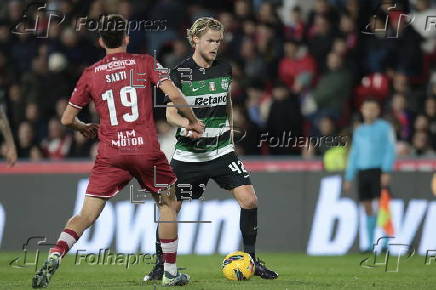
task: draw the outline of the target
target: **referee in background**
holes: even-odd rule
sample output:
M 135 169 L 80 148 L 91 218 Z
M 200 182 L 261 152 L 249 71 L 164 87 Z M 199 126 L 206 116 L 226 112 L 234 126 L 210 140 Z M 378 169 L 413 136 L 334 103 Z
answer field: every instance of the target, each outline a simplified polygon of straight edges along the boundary
M 395 140 L 394 131 L 391 125 L 387 122 L 379 118 L 381 110 L 380 105 L 375 99 L 368 99 L 363 102 L 361 109 L 364 122 L 354 130 L 351 149 L 348 159 L 344 185 L 344 190 L 346 193 L 350 192 L 351 186 L 351 182 L 357 173 L 358 191 L 359 202 L 363 205 L 366 215 L 366 228 L 369 245 L 368 251 L 372 251 L 372 246 L 374 242 L 374 238 L 377 218 L 377 212 L 373 207 L 373 200 L 379 200 L 381 189 L 388 186 L 390 182 L 390 174 L 392 171 L 395 159 Z

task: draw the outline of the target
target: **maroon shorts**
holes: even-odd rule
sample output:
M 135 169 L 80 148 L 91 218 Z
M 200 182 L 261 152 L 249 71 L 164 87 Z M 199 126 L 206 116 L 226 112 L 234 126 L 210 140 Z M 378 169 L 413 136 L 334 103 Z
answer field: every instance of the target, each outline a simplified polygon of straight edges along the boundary
M 176 178 L 165 156 L 160 150 L 152 154 L 139 154 L 135 155 L 117 154 L 98 154 L 89 178 L 89 183 L 85 195 L 101 197 L 113 197 L 125 186 L 129 183 L 132 178 L 135 178 L 143 189 L 149 192 L 156 193 L 175 183 Z

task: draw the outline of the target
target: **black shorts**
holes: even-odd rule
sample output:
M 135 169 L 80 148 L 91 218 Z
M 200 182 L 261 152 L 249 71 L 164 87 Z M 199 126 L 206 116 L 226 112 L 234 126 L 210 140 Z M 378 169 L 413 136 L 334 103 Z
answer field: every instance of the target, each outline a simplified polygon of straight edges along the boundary
M 172 159 L 170 163 L 177 177 L 176 186 L 176 192 L 177 200 L 182 200 L 199 199 L 205 191 L 208 182 L 211 177 L 222 189 L 230 190 L 242 185 L 251 185 L 251 182 L 249 174 L 245 169 L 243 164 L 238 158 L 235 152 L 231 152 L 208 162 L 184 162 Z
M 358 171 L 358 189 L 359 201 L 366 201 L 380 198 L 381 186 L 381 169 L 377 168 L 372 169 L 368 169 Z

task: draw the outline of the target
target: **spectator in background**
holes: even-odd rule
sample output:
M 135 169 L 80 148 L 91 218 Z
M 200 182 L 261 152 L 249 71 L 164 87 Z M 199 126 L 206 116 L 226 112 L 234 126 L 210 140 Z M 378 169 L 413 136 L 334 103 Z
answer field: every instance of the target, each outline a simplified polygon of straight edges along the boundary
M 414 131 L 417 132 L 428 132 L 429 128 L 429 123 L 427 117 L 424 115 L 418 115 L 415 120 L 414 127 Z
M 9 88 L 9 94 L 10 106 L 9 110 L 11 114 L 11 127 L 15 129 L 16 130 L 18 126 L 25 118 L 25 111 L 24 109 L 25 105 L 25 101 L 23 95 L 22 96 L 20 85 L 17 83 L 13 83 Z
M 302 127 L 303 123 L 300 105 L 298 97 L 295 95 L 291 95 L 287 86 L 283 82 L 279 82 L 274 85 L 272 92 L 272 99 L 267 120 L 267 126 L 268 140 L 272 137 L 275 141 L 269 145 L 269 150 L 272 155 L 300 155 L 300 148 L 292 146 L 292 141 L 290 146 L 281 142 L 284 134 L 286 143 L 289 136 L 297 138 L 302 136 Z
M 46 92 L 46 96 L 52 103 L 56 102 L 59 98 L 68 96 L 71 92 L 73 88 L 72 88 L 70 79 L 73 78 L 66 69 L 68 64 L 66 59 L 64 55 L 60 53 L 53 53 L 48 56 L 48 61 L 49 77 L 52 83 L 57 84 L 51 88 L 50 91 Z
M 410 142 L 411 140 L 413 129 L 413 116 L 412 112 L 408 109 L 407 104 L 407 100 L 404 94 L 400 93 L 395 93 L 392 99 L 391 110 L 388 115 L 387 119 L 391 122 L 395 130 L 398 141 L 399 140 Z
M 336 22 L 338 19 L 337 11 L 330 4 L 327 0 L 315 0 L 315 2 L 313 8 L 309 13 L 307 22 L 309 30 L 309 34 L 310 34 L 314 31 L 310 31 L 317 25 L 316 22 L 316 18 L 319 17 L 325 17 L 328 23 L 334 25 L 332 26 L 336 26 Z
M 262 149 L 259 143 L 259 138 L 261 131 L 258 126 L 252 122 L 250 122 L 242 106 L 233 106 L 233 126 L 234 130 L 233 135 L 236 150 L 238 154 L 247 155 L 259 155 Z
M 345 105 L 350 97 L 352 84 L 352 79 L 350 71 L 344 67 L 342 60 L 338 54 L 334 53 L 330 53 L 328 56 L 328 71 L 320 77 L 320 79 L 316 87 L 313 92 L 313 96 L 317 106 L 317 111 L 316 113 L 317 117 L 326 116 L 326 115 L 332 117 L 336 120 L 340 117 Z
M 349 14 L 345 13 L 341 15 L 339 28 L 340 30 L 341 36 L 345 39 L 348 50 L 352 50 L 356 49 L 357 45 L 358 37 L 356 30 L 356 25 L 352 18 Z
M 326 58 L 328 54 L 331 50 L 334 39 L 334 34 L 332 30 L 331 24 L 327 17 L 320 15 L 316 16 L 314 24 L 308 37 L 308 46 L 310 54 L 314 57 L 318 65 L 319 71 L 324 72 L 326 68 Z
M 290 10 L 290 16 L 292 23 L 284 27 L 284 35 L 285 39 L 294 39 L 298 41 L 303 41 L 303 39 L 305 35 L 306 26 L 305 25 L 303 16 L 302 11 L 300 6 L 296 5 L 293 9 Z
M 50 159 L 63 159 L 68 156 L 71 148 L 72 140 L 72 136 L 65 133 L 65 127 L 61 125 L 60 121 L 56 118 L 52 118 L 49 122 L 48 127 L 48 137 L 41 142 L 42 146 L 43 152 L 46 157 Z
M 412 156 L 417 157 L 432 157 L 434 156 L 434 152 L 431 147 L 429 140 L 429 136 L 427 132 L 423 131 L 417 131 L 413 137 L 413 145 Z
M 309 159 L 315 156 L 322 156 L 330 149 L 335 146 L 324 142 L 325 138 L 335 138 L 337 131 L 336 126 L 334 120 L 330 117 L 326 116 L 321 118 L 320 118 L 316 124 L 317 128 L 316 129 L 317 133 L 316 136 L 317 140 L 323 140 L 318 144 L 314 144 L 310 143 L 309 146 L 302 151 L 303 158 Z
M 428 120 L 429 124 L 429 126 L 430 142 L 433 150 L 436 151 L 436 101 L 435 97 L 430 97 L 426 99 L 425 110 L 425 114 Z
M 282 24 L 280 18 L 277 13 L 272 3 L 267 2 L 263 2 L 260 6 L 259 11 L 258 9 L 257 19 L 260 24 L 264 24 L 268 26 L 272 27 L 273 31 L 280 34 L 277 36 L 281 37 L 282 35 Z
M 53 112 L 52 107 L 53 102 L 47 98 L 47 92 L 51 91 L 52 84 L 49 77 L 47 67 L 47 60 L 41 56 L 37 56 L 32 62 L 32 70 L 24 75 L 22 81 L 22 90 L 27 102 L 38 104 L 41 118 L 44 118 L 48 116 L 51 116 Z
M 268 101 L 263 100 L 263 92 L 261 82 L 260 80 L 253 80 L 248 86 L 246 90 L 247 91 L 246 106 L 248 114 L 250 121 L 257 125 L 257 127 L 261 128 L 265 128 L 267 116 L 265 113 L 265 106 L 262 104 L 268 103 Z
M 94 142 L 90 139 L 85 138 L 80 132 L 76 131 L 73 134 L 71 148 L 68 154 L 68 157 L 79 158 L 87 158 L 90 156 L 91 152 L 91 148 Z
M 290 90 L 296 93 L 300 93 L 304 89 L 309 87 L 312 83 L 314 78 L 315 78 L 316 68 L 315 60 L 307 53 L 305 48 L 300 50 L 300 46 L 298 42 L 294 40 L 289 40 L 284 43 L 284 49 L 285 57 L 280 60 L 279 67 L 278 75 L 280 80 L 286 84 Z
M 256 42 L 257 53 L 260 58 L 266 63 L 266 74 L 271 78 L 275 78 L 277 71 L 277 63 L 282 54 L 281 40 L 274 29 L 272 25 L 266 24 L 261 24 L 256 27 Z
M 35 140 L 32 127 L 30 123 L 25 121 L 20 124 L 18 131 L 18 158 L 28 158 L 33 161 L 38 160 L 42 158 L 42 154 L 40 149 Z
M 250 3 L 250 1 L 246 0 L 236 0 L 234 6 L 234 12 L 237 19 L 240 20 L 248 18 L 250 18 L 252 15 Z
M 241 53 L 241 59 L 242 69 L 246 77 L 254 79 L 262 79 L 264 76 L 266 71 L 268 71 L 267 65 L 264 59 L 257 54 L 256 47 L 252 41 L 246 38 L 242 43 L 241 50 L 240 55 Z
M 335 123 L 333 119 L 327 116 L 322 118 L 321 118 L 318 123 L 318 127 L 319 135 L 320 138 L 330 137 L 334 138 L 337 134 L 337 129 Z M 325 152 L 331 148 L 332 147 L 331 145 L 326 143 L 327 142 L 320 142 L 322 143 L 315 147 L 315 155 L 319 156 L 323 156 Z
M 172 44 L 172 51 L 171 53 L 166 55 L 164 58 L 163 64 L 168 68 L 173 68 L 183 60 L 187 58 L 189 54 L 188 46 L 187 45 L 185 40 L 181 39 L 176 39 Z
M 403 11 L 394 11 L 389 13 L 390 19 L 389 23 L 394 33 L 393 44 L 397 48 L 392 53 L 396 54 L 392 64 L 395 70 L 404 74 L 409 77 L 414 77 L 415 79 L 421 77 L 423 72 L 423 62 L 424 60 L 421 45 L 423 42 L 423 37 L 410 25 L 402 19 Z
M 395 48 L 393 46 L 392 39 L 388 38 L 385 26 L 387 15 L 384 13 L 379 13 L 374 17 L 372 14 L 369 20 L 370 23 L 368 29 L 362 36 L 362 44 L 359 52 L 361 56 L 360 63 L 363 69 L 365 75 L 377 72 L 385 72 L 390 67 L 392 62 L 390 58 Z
M 28 103 L 25 107 L 25 118 L 27 122 L 31 125 L 32 129 L 35 140 L 39 143 L 43 138 L 47 136 L 47 126 L 46 121 L 41 118 L 41 113 L 39 107 L 36 103 Z
M 343 61 L 344 67 L 346 67 L 352 74 L 352 84 L 353 86 L 355 82 L 355 78 L 359 75 L 359 69 L 355 60 L 355 56 L 352 53 L 352 49 L 351 51 L 348 47 L 345 39 L 341 37 L 336 37 L 333 43 L 332 50 L 332 52 L 338 54 L 341 58 Z

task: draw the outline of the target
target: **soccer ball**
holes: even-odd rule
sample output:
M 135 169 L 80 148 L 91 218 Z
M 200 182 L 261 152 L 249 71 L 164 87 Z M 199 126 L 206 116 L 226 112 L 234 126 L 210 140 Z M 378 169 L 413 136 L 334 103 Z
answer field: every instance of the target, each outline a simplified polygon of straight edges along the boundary
M 222 270 L 225 277 L 230 280 L 240 281 L 241 280 L 247 280 L 251 278 L 254 274 L 255 269 L 255 265 L 253 260 L 249 254 L 239 251 L 227 255 L 224 259 L 222 265 Z

